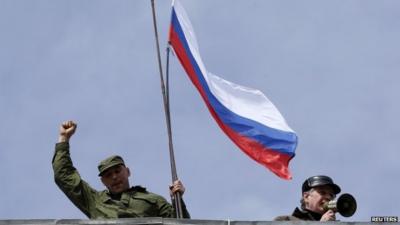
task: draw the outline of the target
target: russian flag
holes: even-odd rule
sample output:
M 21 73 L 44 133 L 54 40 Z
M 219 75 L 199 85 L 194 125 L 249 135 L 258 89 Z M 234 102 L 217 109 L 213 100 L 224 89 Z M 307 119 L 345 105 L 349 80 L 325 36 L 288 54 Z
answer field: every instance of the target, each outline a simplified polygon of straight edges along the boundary
M 274 105 L 261 91 L 232 83 L 208 72 L 203 63 L 200 56 L 194 31 L 190 22 L 184 9 L 178 1 L 174 0 L 172 4 L 172 13 L 171 24 L 169 34 L 169 42 L 187 74 L 199 92 L 213 117 L 220 127 L 233 142 L 245 153 L 250 157 L 267 168 L 280 177 L 284 179 L 291 179 L 291 174 L 288 168 L 289 161 L 295 156 L 295 151 L 297 144 L 297 136 L 293 130 L 288 126 L 285 120 L 278 110 Z

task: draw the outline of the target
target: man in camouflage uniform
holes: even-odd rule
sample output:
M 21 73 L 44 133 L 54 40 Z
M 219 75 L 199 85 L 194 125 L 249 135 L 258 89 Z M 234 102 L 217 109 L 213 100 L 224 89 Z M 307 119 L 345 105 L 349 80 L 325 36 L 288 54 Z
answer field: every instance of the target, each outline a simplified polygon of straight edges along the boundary
M 59 187 L 76 206 L 88 217 L 92 219 L 105 218 L 147 217 L 176 217 L 175 209 L 161 196 L 147 191 L 142 186 L 136 186 L 130 187 L 129 182 L 130 171 L 120 156 L 112 156 L 100 162 L 98 168 L 102 183 L 108 188 L 103 191 L 98 191 L 92 188 L 89 184 L 82 180 L 70 157 L 69 146 L 69 140 L 76 130 L 76 124 L 72 121 L 66 121 L 60 127 L 59 140 L 55 148 L 55 153 L 52 161 L 55 179 L 56 183 Z M 171 194 L 179 192 L 183 195 L 185 189 L 183 185 L 180 181 L 176 181 L 171 187 Z M 190 218 L 190 216 L 183 201 L 182 200 L 183 218 Z
M 336 220 L 335 214 L 336 212 L 331 209 L 328 210 L 323 206 L 330 201 L 335 199 L 336 195 L 341 192 L 341 188 L 336 184 L 333 181 L 330 177 L 323 175 L 316 175 L 318 176 L 313 176 L 304 181 L 302 188 L 301 208 L 296 208 L 292 214 L 293 215 L 278 216 L 273 220 L 280 221 L 294 221 L 298 220 L 315 221 L 332 221 Z

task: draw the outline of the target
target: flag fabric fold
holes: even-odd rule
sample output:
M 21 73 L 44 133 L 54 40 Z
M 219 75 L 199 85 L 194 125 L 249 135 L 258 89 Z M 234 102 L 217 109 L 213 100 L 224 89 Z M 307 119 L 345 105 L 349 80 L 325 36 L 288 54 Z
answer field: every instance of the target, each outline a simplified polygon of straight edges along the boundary
M 184 9 L 178 0 L 174 0 L 172 6 L 171 23 L 169 33 L 169 42 L 183 67 L 192 82 L 199 92 L 214 119 L 227 136 L 247 155 L 283 179 L 291 179 L 291 174 L 288 167 L 290 161 L 295 155 L 295 151 L 297 144 L 297 136 L 293 130 L 288 126 L 285 120 L 278 110 L 274 105 L 261 91 L 236 84 L 223 79 L 207 71 L 201 59 L 194 31 L 186 13 Z

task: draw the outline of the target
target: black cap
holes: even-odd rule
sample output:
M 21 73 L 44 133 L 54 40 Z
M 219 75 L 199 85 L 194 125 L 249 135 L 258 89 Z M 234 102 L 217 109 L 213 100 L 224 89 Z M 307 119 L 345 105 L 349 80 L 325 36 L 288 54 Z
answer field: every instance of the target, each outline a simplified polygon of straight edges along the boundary
M 341 188 L 336 184 L 333 181 L 330 177 L 323 175 L 316 175 L 318 176 L 313 176 L 304 181 L 303 185 L 302 186 L 302 192 L 305 192 L 310 190 L 311 188 L 319 186 L 327 185 L 332 187 L 334 191 L 335 194 L 337 194 L 341 192 Z

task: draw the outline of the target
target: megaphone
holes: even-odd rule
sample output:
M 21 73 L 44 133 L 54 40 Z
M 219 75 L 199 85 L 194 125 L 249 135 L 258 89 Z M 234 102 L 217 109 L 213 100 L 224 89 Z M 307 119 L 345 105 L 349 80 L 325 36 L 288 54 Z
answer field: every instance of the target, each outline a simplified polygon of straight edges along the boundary
M 336 200 L 334 200 L 330 201 L 324 205 L 324 209 L 327 210 L 331 209 L 332 210 L 337 212 L 344 217 L 349 217 L 353 215 L 356 211 L 357 207 L 357 204 L 355 198 L 351 195 L 347 193 L 344 194 L 343 194 Z

